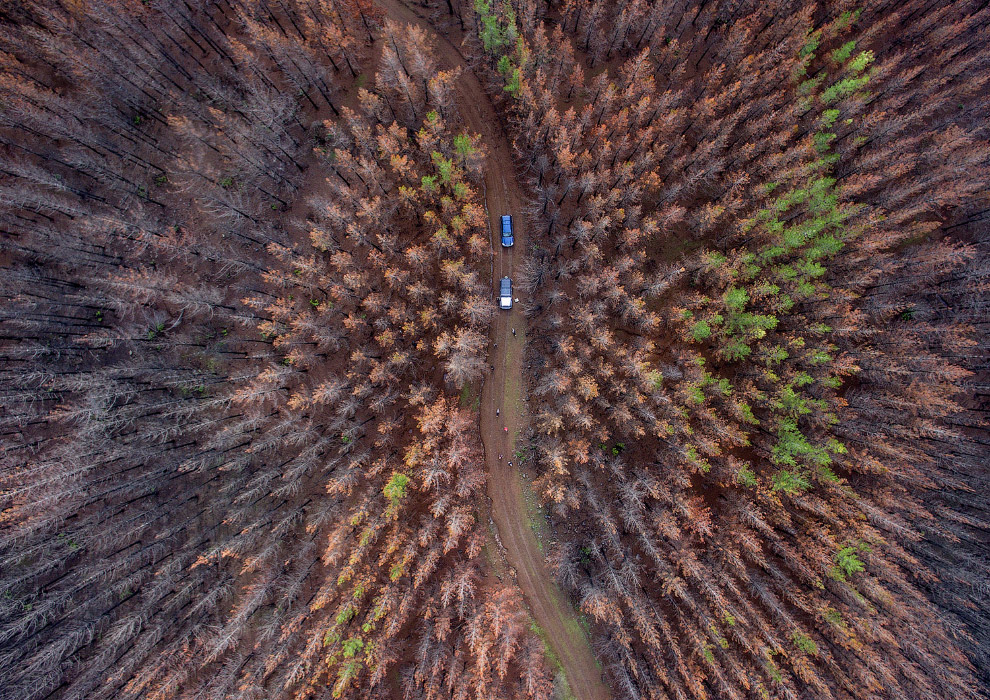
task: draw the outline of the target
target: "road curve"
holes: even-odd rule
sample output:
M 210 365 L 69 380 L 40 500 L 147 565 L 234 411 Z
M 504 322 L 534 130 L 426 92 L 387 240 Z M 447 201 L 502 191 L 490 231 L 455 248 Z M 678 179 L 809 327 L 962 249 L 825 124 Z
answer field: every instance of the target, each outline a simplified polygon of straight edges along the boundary
M 515 462 L 515 439 L 524 424 L 523 354 L 527 322 L 518 304 L 510 312 L 498 311 L 490 333 L 490 358 L 496 369 L 485 380 L 481 402 L 481 425 L 493 518 L 502 548 L 531 613 L 543 631 L 563 670 L 575 700 L 606 700 L 610 696 L 574 610 L 555 585 L 530 527 L 517 466 L 510 467 L 508 461 Z M 518 279 L 527 239 L 526 223 L 522 214 L 526 198 L 516 179 L 509 142 L 492 103 L 457 48 L 428 22 L 399 0 L 377 0 L 392 20 L 420 26 L 433 36 L 440 66 L 444 70 L 460 65 L 463 69 L 456 88 L 459 111 L 471 130 L 482 135 L 487 149 L 485 173 L 485 195 L 491 230 L 497 234 L 501 214 L 513 214 L 515 246 L 504 250 L 494 234 L 493 296 L 502 275 Z

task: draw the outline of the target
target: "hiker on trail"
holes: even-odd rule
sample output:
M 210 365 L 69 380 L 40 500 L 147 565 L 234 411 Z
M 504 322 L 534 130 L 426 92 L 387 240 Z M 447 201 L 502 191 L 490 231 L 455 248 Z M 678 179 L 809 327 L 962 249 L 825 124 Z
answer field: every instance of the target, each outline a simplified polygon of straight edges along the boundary
M 498 456 L 498 460 L 501 461 L 503 456 L 501 453 Z
M 508 466 L 512 467 L 512 463 L 511 461 L 512 460 L 508 461 Z
M 508 431 L 507 427 L 505 427 L 504 426 L 503 431 L 507 433 Z
M 501 410 L 497 408 L 496 411 L 496 415 L 498 418 L 500 411 Z
M 516 332 L 514 328 L 511 329 L 513 337 L 515 337 L 516 336 Z

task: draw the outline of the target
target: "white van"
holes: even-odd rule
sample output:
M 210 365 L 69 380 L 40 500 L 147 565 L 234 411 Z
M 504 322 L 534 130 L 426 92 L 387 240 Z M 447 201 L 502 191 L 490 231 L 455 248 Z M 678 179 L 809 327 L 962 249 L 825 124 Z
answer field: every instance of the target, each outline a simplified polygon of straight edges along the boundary
M 510 278 L 507 276 L 501 279 L 500 286 L 499 304 L 501 309 L 512 309 L 512 283 Z

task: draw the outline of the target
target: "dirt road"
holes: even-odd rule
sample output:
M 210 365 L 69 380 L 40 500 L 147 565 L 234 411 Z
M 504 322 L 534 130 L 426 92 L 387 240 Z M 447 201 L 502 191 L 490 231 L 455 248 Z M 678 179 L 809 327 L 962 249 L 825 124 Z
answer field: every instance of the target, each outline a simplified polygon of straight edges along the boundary
M 516 438 L 525 421 L 524 388 L 522 378 L 526 320 L 518 304 L 510 311 L 499 311 L 492 326 L 490 356 L 496 370 L 485 380 L 481 403 L 481 425 L 493 518 L 501 547 L 532 614 L 560 662 L 575 700 L 604 700 L 609 697 L 587 639 L 572 608 L 553 582 L 528 520 L 520 479 L 515 456 Z M 428 22 L 398 0 L 378 0 L 391 19 L 424 27 L 435 39 L 435 46 L 442 69 L 460 66 L 464 69 L 457 85 L 458 107 L 471 130 L 482 135 L 488 151 L 486 160 L 485 191 L 493 244 L 493 296 L 497 290 L 498 280 L 507 275 L 517 280 L 527 236 L 523 215 L 524 195 L 516 180 L 509 142 L 499 117 L 475 75 L 471 71 L 456 47 L 445 37 L 436 32 Z M 513 214 L 515 247 L 502 249 L 498 238 L 500 215 Z

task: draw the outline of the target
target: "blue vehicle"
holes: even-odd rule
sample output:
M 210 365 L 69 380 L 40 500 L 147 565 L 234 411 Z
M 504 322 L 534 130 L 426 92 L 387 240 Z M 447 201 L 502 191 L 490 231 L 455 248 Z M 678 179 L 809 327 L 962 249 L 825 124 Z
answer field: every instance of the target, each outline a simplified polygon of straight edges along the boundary
M 509 247 L 513 246 L 514 240 L 512 228 L 512 220 L 511 215 L 503 215 L 501 218 L 501 243 L 503 247 Z

